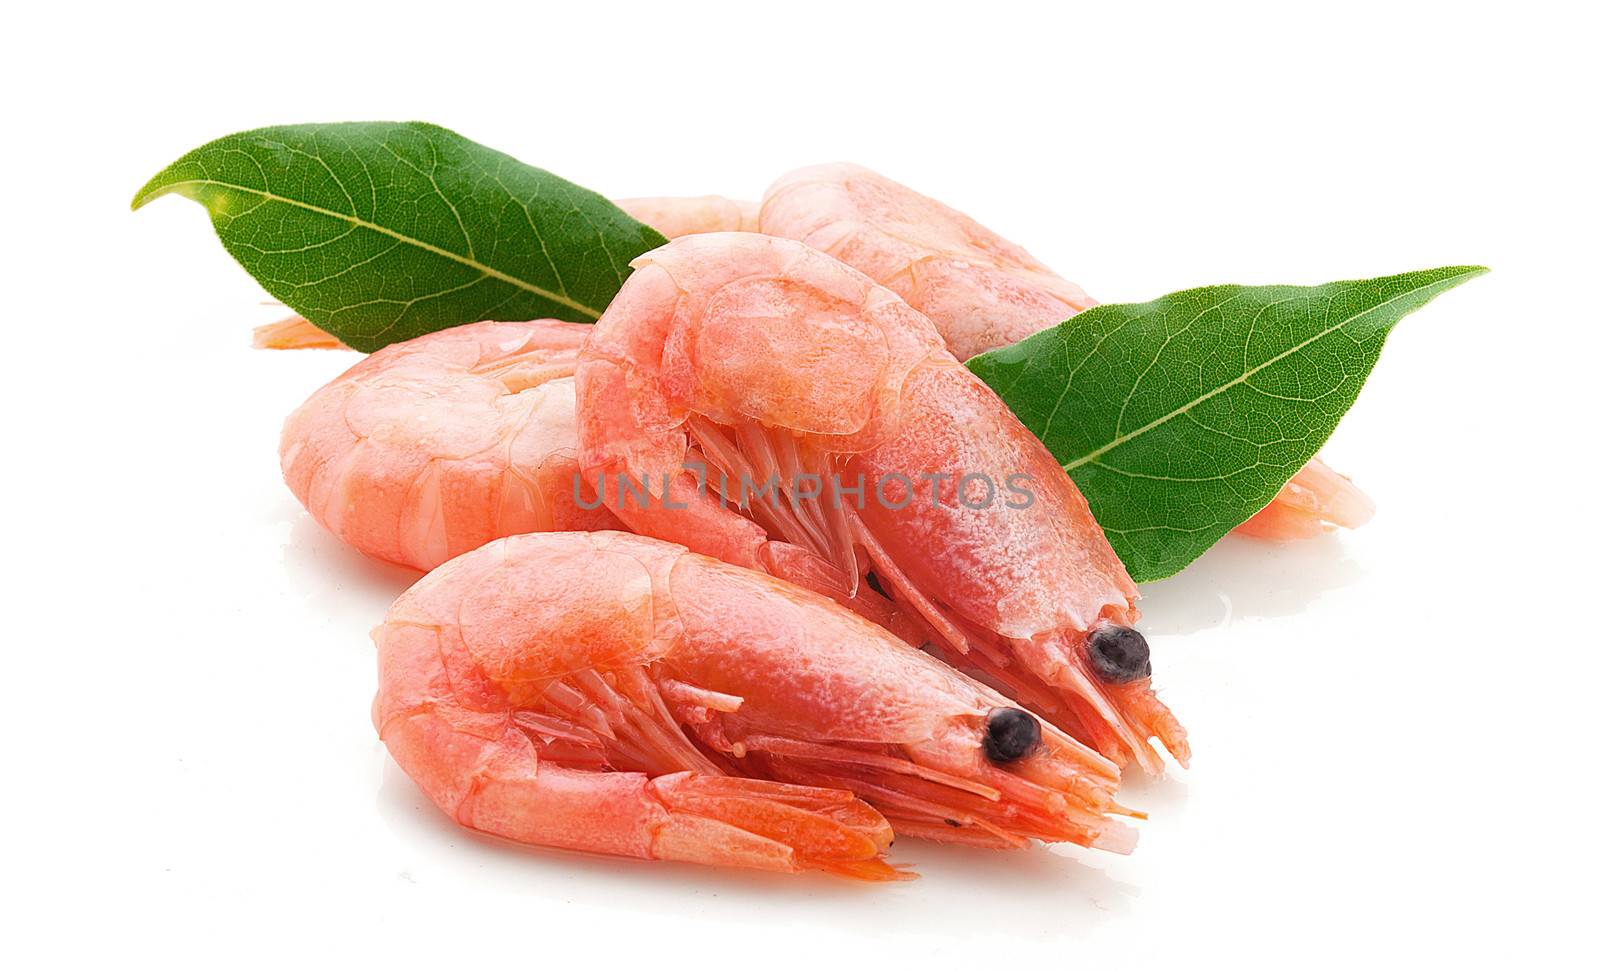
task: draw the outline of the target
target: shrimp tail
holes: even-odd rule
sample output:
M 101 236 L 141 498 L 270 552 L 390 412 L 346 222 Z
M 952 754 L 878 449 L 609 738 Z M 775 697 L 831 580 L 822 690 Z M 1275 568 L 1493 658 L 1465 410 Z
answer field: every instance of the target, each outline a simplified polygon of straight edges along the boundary
M 655 831 L 652 857 L 717 865 L 750 867 L 779 871 L 821 870 L 832 874 L 871 881 L 894 881 L 916 877 L 882 860 L 894 836 L 886 820 L 847 791 L 735 777 L 707 776 L 686 772 L 653 779 L 648 788 L 670 815 Z
M 337 338 L 300 316 L 293 316 L 258 327 L 253 330 L 252 346 L 259 349 L 287 350 L 308 349 L 344 349 L 348 347 Z
M 1236 533 L 1266 540 L 1296 540 L 1313 538 L 1339 527 L 1354 529 L 1368 522 L 1375 513 L 1375 503 L 1348 478 L 1334 470 L 1318 457 L 1313 457 L 1278 493 L 1267 506 L 1235 529 Z

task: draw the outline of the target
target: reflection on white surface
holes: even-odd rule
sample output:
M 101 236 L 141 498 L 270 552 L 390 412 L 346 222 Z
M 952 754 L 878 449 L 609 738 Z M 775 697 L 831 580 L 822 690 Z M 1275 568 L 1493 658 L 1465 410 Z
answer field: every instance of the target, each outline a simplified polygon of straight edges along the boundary
M 287 539 L 282 546 L 282 562 L 287 581 L 304 596 L 307 608 L 313 611 L 333 612 L 348 611 L 351 598 L 364 603 L 378 602 L 386 606 L 423 575 L 413 569 L 384 562 L 367 556 L 340 541 L 317 524 L 283 487 L 284 503 L 293 510 L 287 516 L 290 525 Z
M 446 872 L 468 873 L 496 894 L 544 899 L 554 887 L 564 901 L 652 916 L 700 913 L 704 898 L 729 897 L 724 908 L 753 917 L 772 909 L 803 908 L 812 918 L 824 913 L 830 923 L 859 924 L 863 929 L 892 928 L 900 922 L 914 922 L 928 879 L 884 885 L 848 882 L 815 873 L 788 875 L 741 869 L 717 869 L 675 862 L 643 862 L 525 846 L 460 828 L 433 806 L 392 761 L 386 761 L 376 800 L 377 816 L 418 862 L 396 874 L 397 879 L 422 886 L 451 881 Z M 1018 938 L 1049 941 L 1063 935 L 1063 917 L 1084 908 L 1103 913 L 1127 913 L 1139 889 L 1115 879 L 1092 861 L 1111 857 L 1077 848 L 1036 846 L 1008 853 L 902 839 L 893 846 L 891 859 L 961 891 L 974 917 L 1004 918 Z M 923 932 L 961 939 L 966 930 L 923 928 Z
M 1361 567 L 1348 555 L 1341 534 L 1331 533 L 1310 540 L 1282 543 L 1229 535 L 1176 576 L 1141 586 L 1141 630 L 1151 637 L 1192 633 L 1246 618 L 1274 618 L 1303 612 L 1329 591 L 1351 584 L 1361 577 Z

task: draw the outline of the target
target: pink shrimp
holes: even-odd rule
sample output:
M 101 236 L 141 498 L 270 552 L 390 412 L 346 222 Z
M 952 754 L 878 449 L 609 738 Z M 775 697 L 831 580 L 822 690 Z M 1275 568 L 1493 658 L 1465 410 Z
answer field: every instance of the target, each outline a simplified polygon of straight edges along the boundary
M 279 350 L 320 349 L 349 349 L 342 341 L 313 324 L 303 317 L 295 315 L 257 327 L 253 331 L 252 345 L 257 348 Z
M 1043 712 L 1120 764 L 1135 760 L 1154 773 L 1160 766 L 1152 735 L 1181 763 L 1189 757 L 1183 729 L 1150 688 L 1148 646 L 1133 628 L 1137 591 L 1059 463 L 947 349 L 928 319 L 854 269 L 796 241 L 746 233 L 710 233 L 681 238 L 644 256 L 581 350 L 577 377 L 579 461 L 602 498 L 630 527 L 729 561 L 807 583 L 772 558 L 773 537 L 833 564 L 853 586 L 864 578 L 921 618 L 930 645 L 1015 698 Z M 968 476 L 989 478 L 988 504 L 974 502 Z M 1002 481 L 1027 493 L 998 501 L 994 486 Z M 826 498 L 811 489 L 816 482 L 831 484 Z M 749 520 L 728 507 L 748 508 Z
M 1117 768 L 1054 728 L 822 596 L 767 576 L 690 553 L 675 544 L 613 532 L 531 534 L 503 539 L 440 566 L 399 598 L 376 633 L 380 677 L 373 722 L 394 759 L 439 807 L 463 826 L 531 844 L 622 856 L 790 871 L 814 869 L 875 881 L 907 876 L 883 861 L 892 832 L 989 847 L 1016 847 L 1038 838 L 1129 852 L 1137 835 L 1111 814 L 1131 814 L 1114 801 Z
M 1235 529 L 1235 533 L 1267 540 L 1281 541 L 1314 538 L 1339 527 L 1356 528 L 1368 522 L 1376 512 L 1374 502 L 1349 479 L 1331 468 L 1318 457 L 1313 457 L 1275 496 L 1268 505 Z
M 802 241 L 860 270 L 932 319 L 953 355 L 963 360 L 1014 343 L 1096 304 L 1080 287 L 1059 277 L 1024 250 L 956 210 L 860 166 L 833 163 L 799 170 L 781 178 L 766 191 L 756 225 L 760 232 Z M 1286 540 L 1315 536 L 1337 527 L 1355 528 L 1369 521 L 1374 511 L 1372 501 L 1349 480 L 1315 457 L 1256 516 L 1238 528 L 1239 533 L 1267 539 Z M 668 236 L 728 229 L 752 229 L 747 220 L 735 227 L 717 214 L 748 211 L 755 204 L 713 197 L 686 200 L 667 198 L 626 201 L 641 221 L 650 222 Z
M 284 424 L 280 453 L 284 476 L 294 494 L 326 529 L 368 555 L 425 571 L 497 537 L 534 531 L 600 529 L 620 526 L 616 518 L 578 489 L 573 375 L 578 347 L 591 326 L 546 320 L 520 323 L 479 323 L 445 330 L 387 346 L 363 360 L 311 396 Z

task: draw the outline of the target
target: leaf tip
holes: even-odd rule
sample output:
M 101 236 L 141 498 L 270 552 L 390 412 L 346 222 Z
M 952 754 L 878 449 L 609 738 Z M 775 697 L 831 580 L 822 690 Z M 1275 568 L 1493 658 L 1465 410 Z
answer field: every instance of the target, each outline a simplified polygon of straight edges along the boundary
M 130 211 L 136 211 L 152 200 L 164 194 L 171 188 L 163 182 L 163 177 L 168 170 L 163 170 L 149 179 L 134 195 L 130 203 Z
M 1481 265 L 1452 265 L 1438 268 L 1430 273 L 1437 275 L 1437 279 L 1450 281 L 1450 287 L 1465 281 L 1488 273 L 1491 268 Z
M 1490 268 L 1482 265 L 1456 265 L 1439 268 L 1431 273 L 1435 274 L 1434 280 L 1439 286 L 1439 292 L 1452 289 L 1469 280 L 1489 273 Z

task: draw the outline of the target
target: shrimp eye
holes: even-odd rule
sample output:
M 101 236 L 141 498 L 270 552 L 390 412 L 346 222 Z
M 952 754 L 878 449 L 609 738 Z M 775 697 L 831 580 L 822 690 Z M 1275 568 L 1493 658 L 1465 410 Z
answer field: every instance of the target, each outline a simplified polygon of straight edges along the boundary
M 1125 683 L 1148 677 L 1151 673 L 1149 646 L 1144 636 L 1134 629 L 1121 626 L 1106 626 L 1095 632 L 1089 639 L 1089 658 L 1096 673 L 1109 683 Z
M 1040 743 L 1041 733 L 1038 721 L 1029 713 L 1010 707 L 996 707 L 989 712 L 983 742 L 984 751 L 990 761 L 997 764 L 1011 762 L 1028 755 Z

